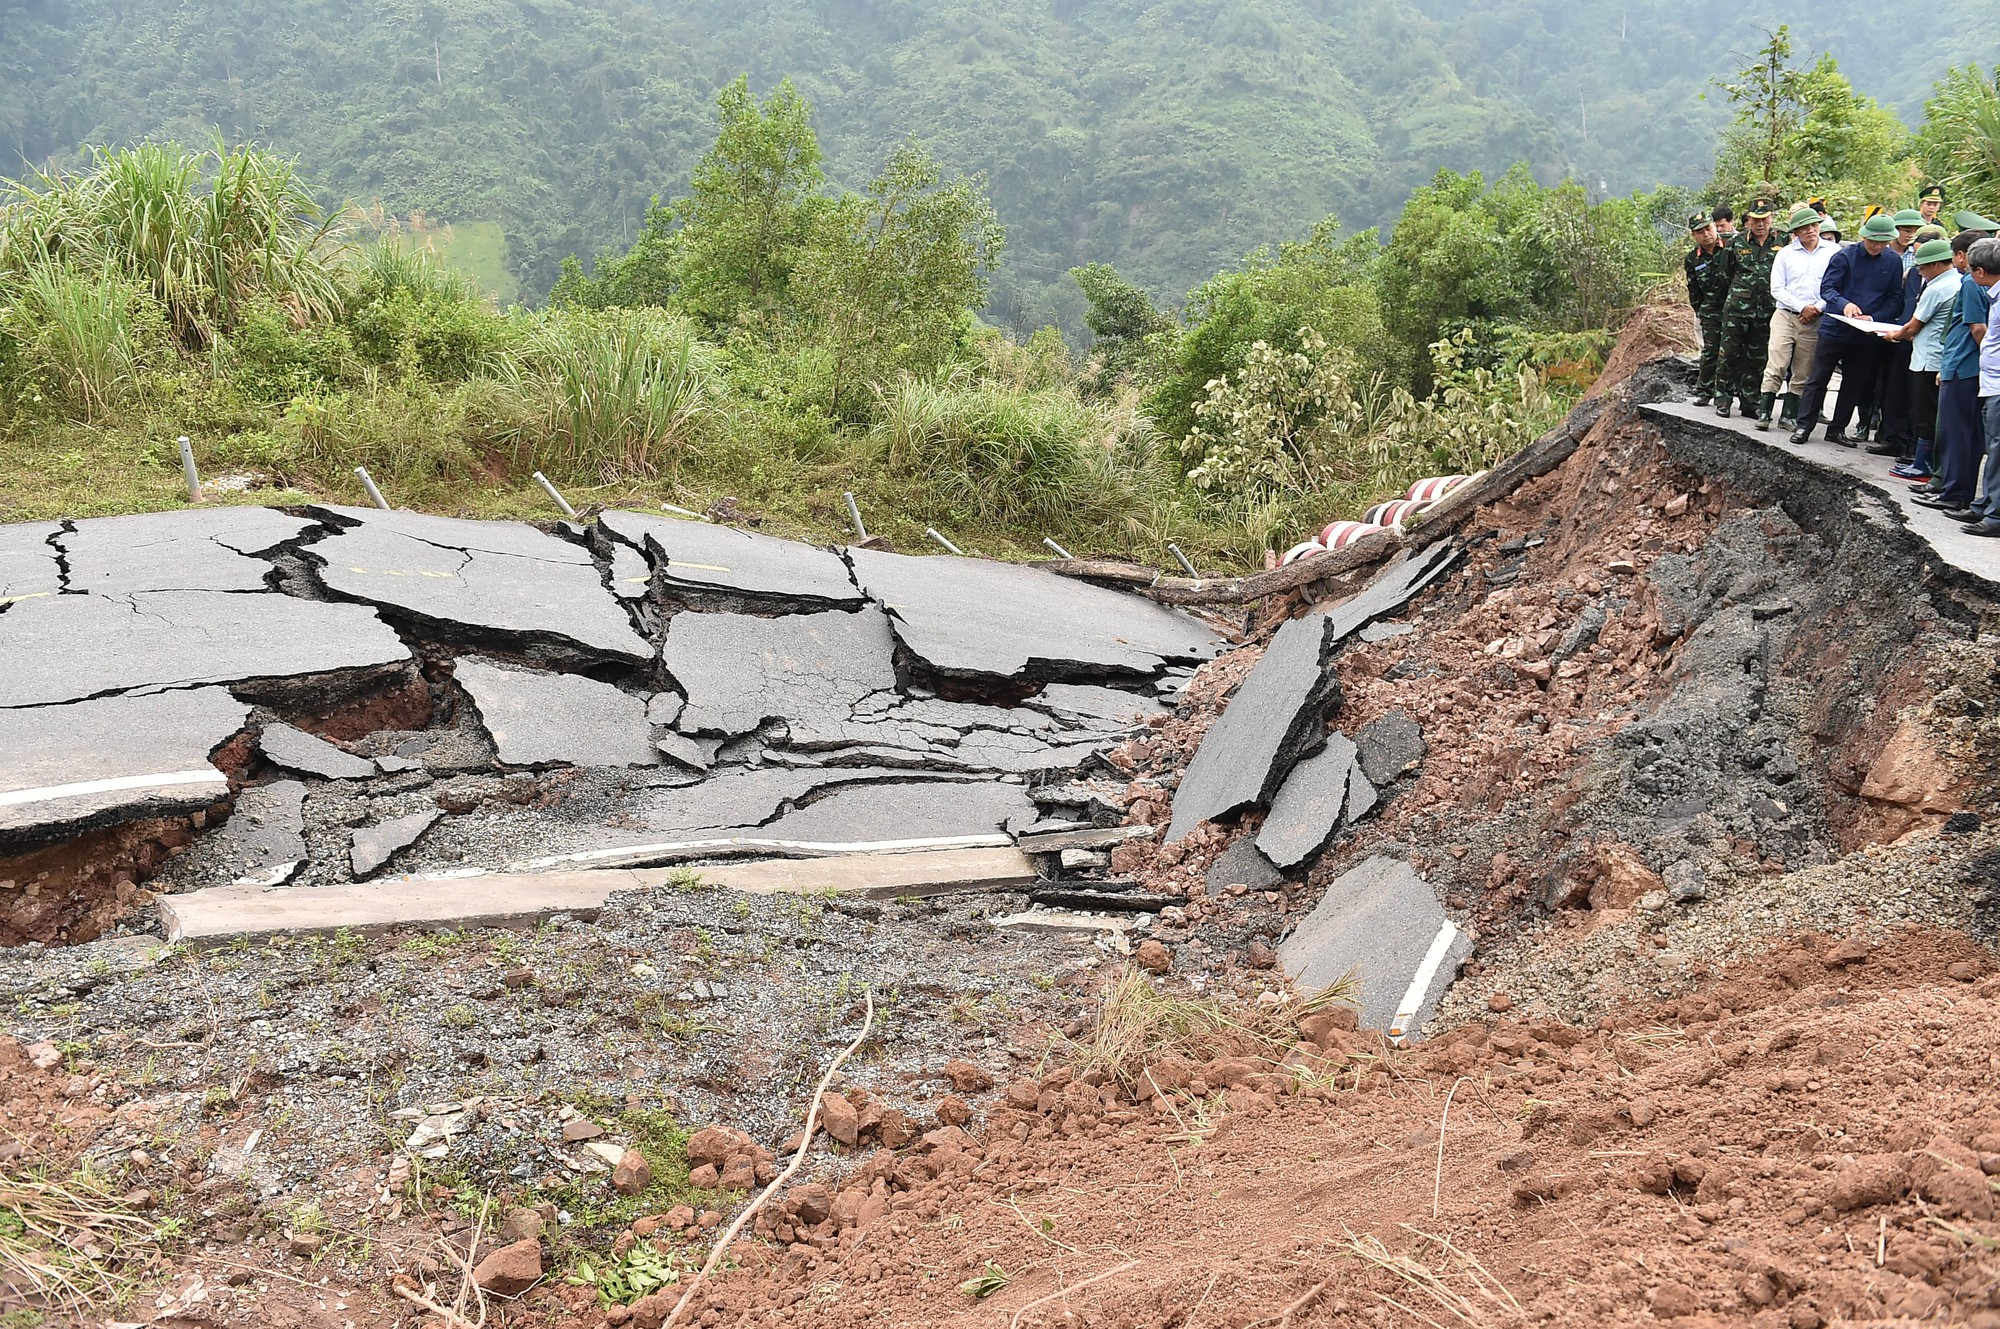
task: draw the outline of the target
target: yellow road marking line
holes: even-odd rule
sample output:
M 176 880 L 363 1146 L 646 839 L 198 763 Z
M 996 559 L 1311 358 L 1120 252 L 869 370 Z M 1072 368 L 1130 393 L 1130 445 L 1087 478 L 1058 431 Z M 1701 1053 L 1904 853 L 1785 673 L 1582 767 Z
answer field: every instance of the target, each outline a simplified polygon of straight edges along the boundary
M 669 565 L 670 570 L 674 568 L 687 568 L 727 573 L 733 570 L 729 568 L 717 565 L 708 565 L 690 562 L 670 560 Z
M 9 604 L 36 598 L 44 598 L 55 593 L 45 591 L 4 597 L 0 597 L 0 604 Z

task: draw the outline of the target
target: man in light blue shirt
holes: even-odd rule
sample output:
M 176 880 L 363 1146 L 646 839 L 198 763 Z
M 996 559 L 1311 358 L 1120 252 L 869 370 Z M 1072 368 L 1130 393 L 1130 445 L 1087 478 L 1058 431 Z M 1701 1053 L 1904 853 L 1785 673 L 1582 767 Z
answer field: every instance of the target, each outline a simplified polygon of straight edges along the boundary
M 1967 533 L 1987 537 L 2000 537 L 2000 338 L 1993 327 L 1990 309 L 1982 336 L 1976 338 L 1980 347 L 1977 360 L 1977 389 L 1984 439 L 1984 481 L 1980 498 L 1973 504 L 1981 519 L 1967 526 Z M 1968 253 L 1968 278 L 1990 306 L 2000 298 L 2000 239 L 1987 238 L 1974 245 Z
M 1910 344 L 1908 393 L 1915 443 L 1913 464 L 1894 473 L 1906 479 L 1928 482 L 1933 472 L 1938 400 L 1938 370 L 1941 362 L 1944 324 L 1949 321 L 1962 277 L 1952 265 L 1950 244 L 1938 238 L 1918 246 L 1914 252 L 1918 271 L 1924 283 L 1912 317 L 1888 339 Z

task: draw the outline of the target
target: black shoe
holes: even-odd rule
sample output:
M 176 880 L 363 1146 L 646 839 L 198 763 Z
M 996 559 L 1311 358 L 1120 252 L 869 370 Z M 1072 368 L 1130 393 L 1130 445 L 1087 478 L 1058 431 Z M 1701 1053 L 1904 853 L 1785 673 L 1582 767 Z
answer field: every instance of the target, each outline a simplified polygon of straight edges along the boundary
M 1878 441 L 1863 449 L 1867 454 L 1879 456 L 1900 456 L 1902 452 L 1901 446 L 1895 443 L 1886 443 Z
M 1689 398 L 1689 404 L 1695 407 L 1707 406 L 1711 404 L 1713 394 L 1706 391 L 1698 390 Z
M 1920 493 L 1915 496 L 1912 501 L 1920 505 L 1943 511 L 1950 511 L 1959 509 L 1960 505 L 1954 501 L 1948 500 L 1934 494 L 1926 493 Z
M 1975 524 L 1965 526 L 1963 529 L 1966 534 L 1984 537 L 2000 537 L 2000 520 L 1988 518 Z
M 1717 416 L 1726 418 L 1731 415 L 1732 400 L 1725 397 L 1717 401 L 1714 408 Z
M 1968 507 L 1964 508 L 1944 510 L 1944 515 L 1949 519 L 1961 523 L 1972 524 L 1984 521 L 1986 517 L 1983 512 Z
M 1788 436 L 1787 441 L 1794 446 L 1802 446 L 1810 441 L 1811 433 L 1811 427 L 1802 427 L 1795 430 Z
M 1837 429 L 1828 429 L 1825 438 L 1827 442 L 1838 446 L 1850 448 L 1857 446 L 1855 442 L 1846 435 L 1844 431 Z

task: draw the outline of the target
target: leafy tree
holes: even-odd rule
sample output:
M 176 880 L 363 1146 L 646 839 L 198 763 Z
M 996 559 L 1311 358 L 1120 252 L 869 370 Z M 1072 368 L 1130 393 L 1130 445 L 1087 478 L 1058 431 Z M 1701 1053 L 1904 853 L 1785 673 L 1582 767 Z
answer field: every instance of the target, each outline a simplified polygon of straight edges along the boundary
M 1781 24 L 1769 33 L 1754 62 L 1740 69 L 1733 80 L 1715 81 L 1738 110 L 1726 136 L 1724 152 L 1739 172 L 1748 170 L 1750 180 L 1778 180 L 1787 140 L 1804 120 L 1806 109 L 1802 92 L 1803 72 L 1790 65 L 1793 52 L 1789 26 Z
M 1104 376 L 1114 377 L 1130 370 L 1144 349 L 1145 338 L 1172 327 L 1171 319 L 1156 307 L 1146 292 L 1120 275 L 1110 263 L 1095 263 L 1072 269 L 1070 275 L 1089 302 L 1084 323 L 1095 339 L 1094 347 L 1102 357 Z
M 832 416 L 853 415 L 866 403 L 866 384 L 884 382 L 900 370 L 923 375 L 949 359 L 964 343 L 972 312 L 985 301 L 988 275 L 1002 251 L 1006 235 L 978 181 L 964 178 L 945 180 L 939 164 L 914 143 L 904 143 L 863 195 L 848 195 L 819 207 L 810 236 L 793 252 L 792 293 L 804 335 L 827 349 L 832 358 Z
M 1195 424 L 1195 411 L 1212 381 L 1240 369 L 1254 344 L 1262 342 L 1282 353 L 1301 350 L 1303 329 L 1311 328 L 1329 343 L 1362 356 L 1371 369 L 1383 365 L 1392 351 L 1384 335 L 1384 320 L 1370 276 L 1380 247 L 1374 230 L 1340 239 L 1338 218 L 1327 217 L 1316 225 L 1306 240 L 1251 252 L 1239 268 L 1220 273 L 1190 293 L 1179 331 L 1161 340 L 1150 365 L 1149 409 L 1167 438 L 1182 439 Z
M 1917 136 L 1916 151 L 1928 173 L 1939 179 L 1958 197 L 1985 202 L 1989 206 L 2000 206 L 2000 67 L 1987 76 L 1976 65 L 1952 69 L 1935 86 L 1925 108 L 1925 124 Z
M 1857 92 L 1830 54 L 1823 53 L 1803 69 L 1788 64 L 1792 51 L 1786 27 L 1773 31 L 1756 64 L 1743 70 L 1734 82 L 1722 84 L 1739 111 L 1719 146 L 1712 189 L 1723 197 L 1745 197 L 1763 182 L 1774 182 L 1790 198 L 1823 195 L 1838 216 L 1851 216 L 1870 203 L 1882 204 L 1907 194 L 1910 174 L 1908 133 L 1893 114 Z
M 657 197 L 648 209 L 637 239 L 626 254 L 602 256 L 588 275 L 574 255 L 565 257 L 549 301 L 556 306 L 582 309 L 625 308 L 669 305 L 678 286 L 681 246 L 673 209 L 660 204 Z
M 678 220 L 676 304 L 689 312 L 718 324 L 745 316 L 768 316 L 782 307 L 798 247 L 811 236 L 824 206 L 820 146 L 810 123 L 810 109 L 788 78 L 760 105 L 750 92 L 746 74 L 727 86 L 717 99 L 721 123 L 716 143 L 695 166 L 689 195 L 675 204 L 672 220 Z

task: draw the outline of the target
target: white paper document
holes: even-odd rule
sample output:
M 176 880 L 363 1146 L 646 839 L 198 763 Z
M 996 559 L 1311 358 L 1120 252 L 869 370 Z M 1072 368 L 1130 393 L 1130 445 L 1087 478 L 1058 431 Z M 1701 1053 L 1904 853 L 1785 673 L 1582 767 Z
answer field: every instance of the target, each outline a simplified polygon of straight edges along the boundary
M 1885 336 L 1900 329 L 1901 324 L 1880 322 L 1864 318 L 1852 318 L 1839 314 L 1827 312 L 1824 316 L 1860 330 Z

